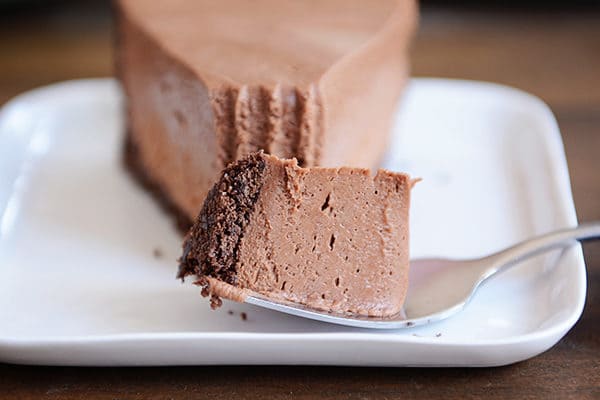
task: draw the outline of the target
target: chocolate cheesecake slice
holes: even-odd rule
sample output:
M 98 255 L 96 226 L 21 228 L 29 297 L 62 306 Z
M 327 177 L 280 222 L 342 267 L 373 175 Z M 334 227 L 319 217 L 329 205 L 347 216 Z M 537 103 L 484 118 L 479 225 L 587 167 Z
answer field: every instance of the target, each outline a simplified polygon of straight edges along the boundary
M 256 294 L 277 301 L 297 303 L 325 311 L 374 316 L 388 316 L 400 312 L 406 295 L 409 263 L 408 226 L 410 191 L 415 181 L 405 174 L 380 170 L 373 176 L 369 170 L 357 168 L 300 168 L 295 160 L 283 160 L 261 152 L 250 155 L 228 166 L 210 191 L 195 223 L 185 238 L 178 277 L 196 276 L 205 296 L 211 296 L 211 306 L 220 306 L 221 297 L 243 302 L 246 296 Z
M 117 74 L 126 95 L 127 113 L 127 163 L 184 220 L 193 221 L 221 170 L 231 162 L 260 149 L 283 158 L 297 158 L 301 166 L 327 166 L 350 165 L 370 168 L 378 165 L 386 148 L 394 111 L 408 75 L 408 49 L 417 21 L 416 0 L 330 0 L 296 1 L 264 0 L 188 0 L 166 1 L 144 0 L 116 0 L 116 55 Z

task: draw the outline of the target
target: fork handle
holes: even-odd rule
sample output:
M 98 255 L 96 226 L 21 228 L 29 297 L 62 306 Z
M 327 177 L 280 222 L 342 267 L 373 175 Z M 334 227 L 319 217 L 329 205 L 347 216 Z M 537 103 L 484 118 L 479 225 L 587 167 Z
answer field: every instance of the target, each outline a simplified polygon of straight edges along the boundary
M 559 230 L 535 237 L 483 258 L 491 267 L 485 273 L 483 279 L 486 279 L 491 276 L 506 270 L 518 263 L 532 257 L 553 249 L 560 248 L 573 244 L 577 241 L 600 239 L 600 221 L 579 224 L 577 227 Z

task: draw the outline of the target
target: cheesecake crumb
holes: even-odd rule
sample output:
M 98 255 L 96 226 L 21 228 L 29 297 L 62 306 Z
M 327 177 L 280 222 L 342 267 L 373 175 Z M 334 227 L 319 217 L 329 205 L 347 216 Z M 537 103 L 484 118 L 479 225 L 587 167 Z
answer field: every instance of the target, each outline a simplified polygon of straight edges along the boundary
M 210 308 L 214 310 L 222 306 L 222 301 L 219 297 L 215 295 L 211 295 L 210 300 Z

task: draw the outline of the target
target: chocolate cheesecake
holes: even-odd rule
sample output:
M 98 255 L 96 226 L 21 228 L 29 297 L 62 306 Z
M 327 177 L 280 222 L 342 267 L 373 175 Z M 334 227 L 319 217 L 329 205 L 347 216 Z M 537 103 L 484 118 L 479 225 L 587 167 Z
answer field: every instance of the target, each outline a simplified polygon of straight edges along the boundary
M 181 0 L 165 2 L 150 0 L 118 0 L 116 5 L 117 73 L 126 94 L 128 127 L 126 152 L 128 165 L 185 220 L 192 221 L 199 211 L 208 191 L 218 177 L 221 170 L 231 162 L 260 149 L 283 158 L 295 157 L 303 167 L 350 165 L 370 168 L 377 166 L 386 147 L 394 110 L 408 74 L 408 46 L 416 25 L 417 13 L 415 0 L 321 0 L 317 1 L 243 0 Z
M 405 174 L 380 170 L 373 176 L 369 169 L 351 168 L 300 168 L 295 160 L 283 160 L 260 152 L 248 156 L 228 166 L 210 191 L 195 223 L 185 238 L 178 277 L 196 276 L 204 296 L 211 296 L 212 307 L 220 306 L 221 297 L 243 302 L 246 296 L 256 294 L 276 301 L 297 303 L 325 311 L 374 316 L 389 316 L 401 311 L 407 288 L 409 256 L 408 243 L 408 224 L 410 192 L 415 181 Z

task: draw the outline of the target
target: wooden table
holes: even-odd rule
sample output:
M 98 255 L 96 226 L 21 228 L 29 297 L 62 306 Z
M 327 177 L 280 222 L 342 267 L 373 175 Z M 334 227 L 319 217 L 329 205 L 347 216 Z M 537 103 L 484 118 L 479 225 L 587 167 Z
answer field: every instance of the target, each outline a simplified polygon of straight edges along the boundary
M 585 312 L 573 330 L 551 350 L 531 360 L 501 368 L 477 369 L 334 368 L 328 367 L 208 367 L 162 368 L 65 368 L 0 365 L 0 397 L 29 398 L 184 398 L 192 397 L 229 398 L 350 398 L 354 399 L 389 398 L 519 398 L 526 399 L 577 398 L 600 399 L 600 242 L 584 245 L 588 273 L 589 289 Z M 600 219 L 600 14 L 556 12 L 549 14 L 428 9 L 423 12 L 421 29 L 413 53 L 415 75 L 454 77 L 492 81 L 515 86 L 537 95 L 549 103 L 556 114 L 563 134 L 578 214 L 581 221 Z M 80 15 L 72 11 L 70 16 L 37 17 L 29 22 L 10 20 L 0 24 L 0 104 L 22 91 L 55 81 L 90 76 L 111 75 L 109 22 L 106 12 L 94 17 L 87 11 Z

